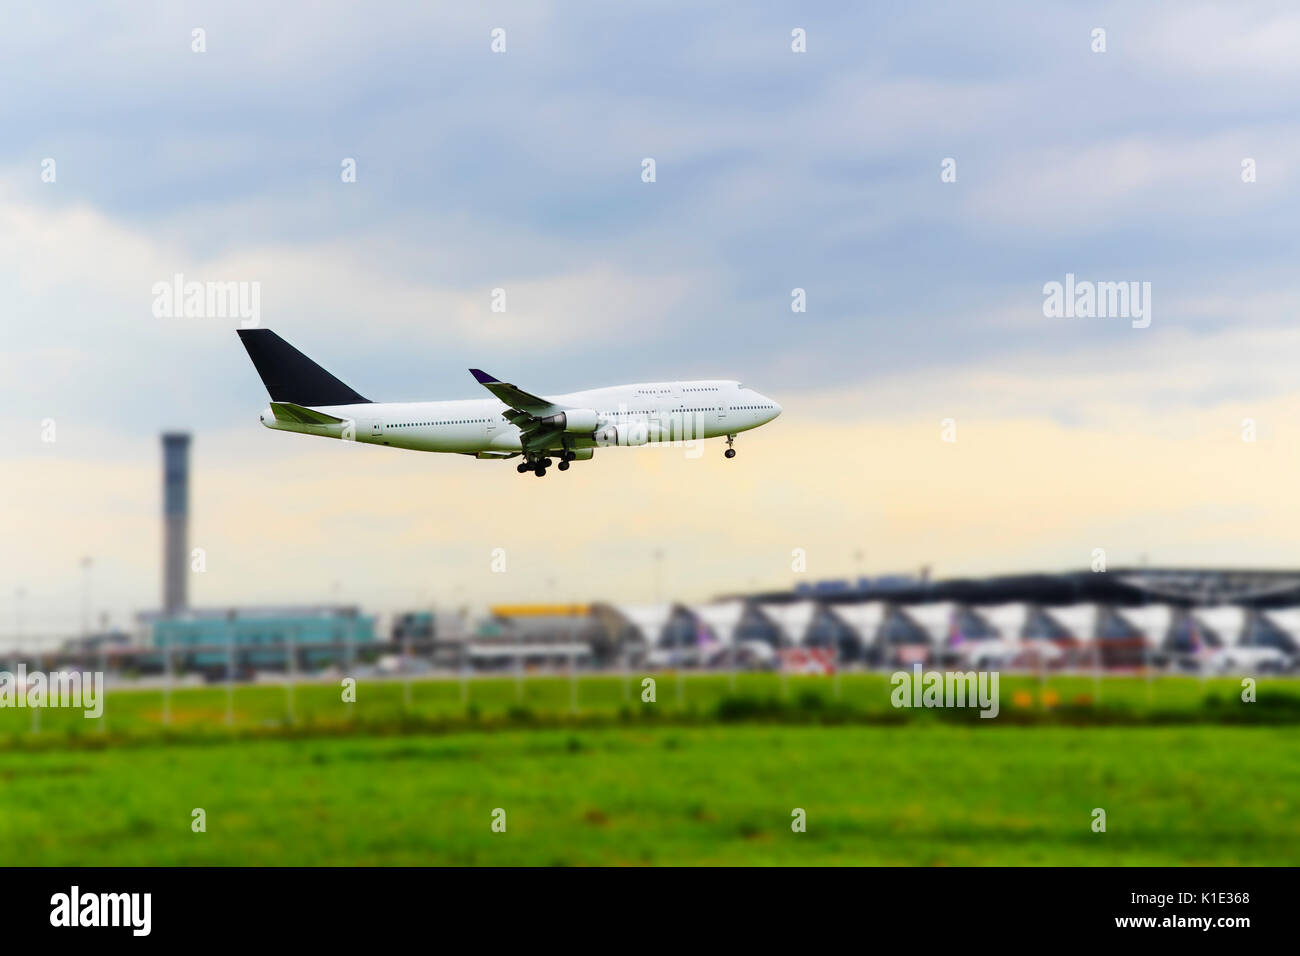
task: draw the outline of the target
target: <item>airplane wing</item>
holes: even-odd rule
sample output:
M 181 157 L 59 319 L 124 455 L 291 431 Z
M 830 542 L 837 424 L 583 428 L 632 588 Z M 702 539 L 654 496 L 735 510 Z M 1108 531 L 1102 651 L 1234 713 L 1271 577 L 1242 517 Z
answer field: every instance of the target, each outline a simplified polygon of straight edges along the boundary
M 564 407 L 552 403 L 545 399 L 527 392 L 512 384 L 503 382 L 479 369 L 469 369 L 475 379 L 509 407 L 502 416 L 520 429 L 522 446 L 526 452 L 545 452 L 562 433 L 562 428 L 547 420 L 564 412 Z
M 476 380 L 507 405 L 534 418 L 550 417 L 561 412 L 563 408 L 523 390 L 512 384 L 502 382 L 479 369 L 469 369 Z

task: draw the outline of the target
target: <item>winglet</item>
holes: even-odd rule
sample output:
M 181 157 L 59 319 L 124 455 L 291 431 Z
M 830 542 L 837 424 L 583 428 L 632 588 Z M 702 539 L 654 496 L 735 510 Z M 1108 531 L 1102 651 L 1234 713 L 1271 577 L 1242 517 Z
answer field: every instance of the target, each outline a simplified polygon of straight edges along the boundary
M 480 384 L 486 385 L 499 382 L 499 380 L 479 369 L 470 368 L 470 372 Z

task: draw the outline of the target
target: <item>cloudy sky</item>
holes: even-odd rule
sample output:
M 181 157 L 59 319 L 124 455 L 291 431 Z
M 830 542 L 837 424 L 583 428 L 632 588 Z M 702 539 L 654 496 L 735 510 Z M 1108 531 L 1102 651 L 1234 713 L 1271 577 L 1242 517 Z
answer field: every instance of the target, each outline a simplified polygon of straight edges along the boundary
M 656 3 L 385 4 L 135 3 L 77 9 L 15 4 L 0 36 L 0 382 L 0 495 L 0 631 L 75 628 L 81 611 L 81 557 L 93 556 L 92 604 L 119 622 L 159 601 L 159 430 L 194 431 L 193 540 L 208 556 L 191 589 L 195 604 L 343 598 L 378 609 L 513 600 L 699 598 L 724 590 L 792 584 L 792 549 L 805 549 L 810 578 L 910 570 L 928 562 L 939 575 L 1085 567 L 1100 546 L 1113 564 L 1300 566 L 1300 509 L 1291 490 L 1300 460 L 1300 125 L 1300 10 L 1287 3 L 1143 3 L 692 4 Z M 741 437 L 737 460 L 658 449 L 622 450 L 538 482 L 505 465 L 271 434 L 255 421 L 266 396 L 227 319 L 155 318 L 152 287 L 180 272 L 188 279 L 260 282 L 261 320 L 376 401 L 476 397 L 471 365 L 540 392 L 664 378 L 737 377 L 785 405 L 777 423 Z M 1043 286 L 1070 273 L 1087 280 L 1150 282 L 1152 319 L 1044 317 Z M 506 548 L 507 573 L 490 572 L 490 551 Z M 792 289 L 806 289 L 807 312 L 791 312 Z M 507 312 L 491 311 L 492 289 L 507 290 Z M 791 51 L 793 29 L 806 30 L 806 53 Z M 356 182 L 341 182 L 343 160 L 356 160 Z M 493 29 L 505 29 L 506 52 L 491 51 Z M 642 182 L 643 159 L 655 159 L 656 181 Z

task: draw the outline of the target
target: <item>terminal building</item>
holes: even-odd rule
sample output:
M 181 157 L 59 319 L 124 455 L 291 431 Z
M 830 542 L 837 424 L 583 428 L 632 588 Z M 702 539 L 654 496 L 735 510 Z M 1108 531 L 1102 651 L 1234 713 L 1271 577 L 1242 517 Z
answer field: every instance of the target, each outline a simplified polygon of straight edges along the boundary
M 486 616 L 466 639 L 465 660 L 473 669 L 486 670 L 593 667 L 608 664 L 613 655 L 610 635 L 603 619 L 589 604 L 519 604 L 492 606 Z
M 310 671 L 332 664 L 342 665 L 373 657 L 376 647 L 375 619 L 350 606 L 273 607 L 190 609 L 177 614 L 143 613 L 139 618 L 148 635 L 148 645 L 158 653 L 142 657 L 143 670 L 166 669 L 165 653 L 170 652 L 173 669 L 202 672 L 220 676 L 227 672 L 239 675 L 255 670 L 284 671 Z
M 837 666 L 893 667 L 918 662 L 1037 668 L 1200 669 L 1211 659 L 1224 668 L 1293 669 L 1300 657 L 1300 572 L 1139 568 L 1099 573 L 1083 572 L 940 580 L 904 577 L 809 582 L 790 591 L 738 595 L 702 604 L 606 605 L 608 639 L 618 655 L 667 666 L 789 666 L 813 653 Z

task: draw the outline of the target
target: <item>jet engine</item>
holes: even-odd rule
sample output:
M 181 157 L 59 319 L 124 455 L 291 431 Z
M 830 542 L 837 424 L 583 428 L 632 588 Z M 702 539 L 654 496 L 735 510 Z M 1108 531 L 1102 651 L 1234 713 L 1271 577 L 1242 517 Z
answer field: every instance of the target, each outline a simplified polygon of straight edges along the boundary
M 570 409 L 556 415 L 541 419 L 545 425 L 556 427 L 569 434 L 590 434 L 595 431 L 598 423 L 598 416 L 596 411 L 591 409 Z
M 651 439 L 651 428 L 645 422 L 622 422 L 608 424 L 600 428 L 594 435 L 595 440 L 598 445 L 638 446 L 648 444 Z

